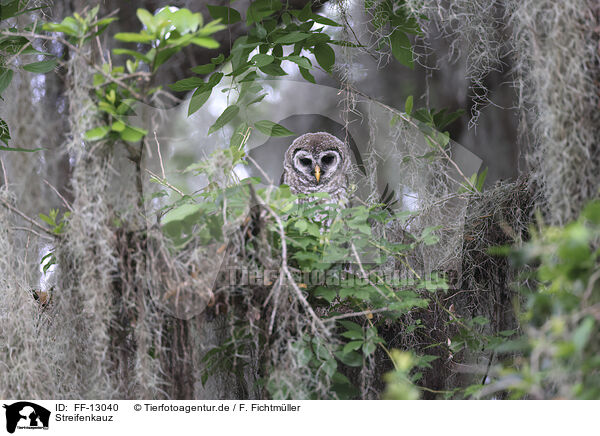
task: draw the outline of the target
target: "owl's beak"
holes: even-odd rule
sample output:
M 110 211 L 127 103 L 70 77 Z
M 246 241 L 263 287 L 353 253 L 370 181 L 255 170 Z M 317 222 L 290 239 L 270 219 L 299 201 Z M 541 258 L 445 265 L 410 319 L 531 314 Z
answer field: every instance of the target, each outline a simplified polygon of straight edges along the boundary
M 314 170 L 315 176 L 317 183 L 319 183 L 321 175 L 321 168 L 317 165 L 316 165 Z

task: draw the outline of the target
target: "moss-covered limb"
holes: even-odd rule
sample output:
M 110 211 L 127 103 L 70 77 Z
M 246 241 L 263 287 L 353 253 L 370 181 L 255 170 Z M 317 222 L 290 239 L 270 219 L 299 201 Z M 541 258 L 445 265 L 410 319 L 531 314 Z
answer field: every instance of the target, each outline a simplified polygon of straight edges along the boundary
M 453 306 L 457 313 L 468 318 L 482 316 L 489 320 L 489 324 L 482 326 L 481 332 L 490 335 L 496 335 L 500 332 L 520 329 L 517 310 L 521 302 L 521 289 L 533 286 L 522 269 L 515 268 L 504 255 L 498 253 L 495 248 L 510 246 L 519 246 L 530 238 L 530 229 L 535 223 L 534 213 L 539 195 L 537 189 L 528 178 L 521 178 L 511 183 L 499 183 L 471 202 L 465 223 L 465 240 L 463 248 L 463 270 L 459 282 L 460 290 L 445 302 Z M 476 371 L 466 374 L 463 367 L 458 375 L 464 384 L 480 383 L 491 360 L 499 357 L 490 350 L 483 353 L 478 350 L 467 350 L 462 362 L 470 365 Z

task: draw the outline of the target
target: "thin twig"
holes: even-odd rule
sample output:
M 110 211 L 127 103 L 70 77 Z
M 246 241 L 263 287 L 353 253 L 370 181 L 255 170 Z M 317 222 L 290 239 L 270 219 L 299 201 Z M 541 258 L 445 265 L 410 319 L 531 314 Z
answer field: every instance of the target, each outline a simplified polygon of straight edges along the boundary
M 265 305 L 273 295 L 273 310 L 272 310 L 268 328 L 269 335 L 272 333 L 276 316 L 279 298 L 279 294 L 281 290 L 283 279 L 281 275 L 280 275 L 275 285 L 272 289 L 265 301 Z
M 0 201 L 6 208 L 22 217 L 24 219 L 28 222 L 35 226 L 39 229 L 51 236 L 56 237 L 57 236 L 48 229 L 42 226 L 22 212 L 11 205 L 6 201 L 0 198 Z
M 600 277 L 600 270 L 598 270 L 590 276 L 590 279 L 588 280 L 588 284 L 584 293 L 582 301 L 583 303 L 587 303 L 587 302 L 591 295 L 593 291 L 595 283 Z
M 27 239 L 25 248 L 24 253 L 24 262 L 23 260 L 24 265 L 27 265 L 27 258 L 29 250 L 30 238 L 31 235 L 28 231 L 27 235 Z
M 2 168 L 4 181 L 4 184 L 7 188 L 8 186 L 8 179 L 6 170 L 4 165 L 3 160 L 4 159 L 0 158 L 0 167 Z
M 101 58 L 102 58 L 103 63 L 106 63 L 106 59 L 104 57 L 103 51 L 99 36 L 97 34 L 95 38 L 97 44 L 99 53 Z
M 315 323 L 321 330 L 325 330 L 325 326 L 320 318 L 316 314 L 302 293 L 302 292 L 295 282 L 287 266 L 287 263 L 282 263 L 282 269 L 288 279 L 289 282 L 296 293 L 297 297 L 300 301 Z
M 149 81 L 151 76 L 151 73 L 140 71 L 141 72 L 137 72 L 120 76 L 119 80 L 121 80 L 121 81 L 137 77 L 146 79 L 145 80 L 145 81 Z M 115 81 L 112 80 L 108 80 L 98 85 L 98 87 L 103 87 Z
M 73 209 L 66 199 L 64 198 L 56 188 L 45 179 L 43 179 L 43 182 L 47 184 L 57 195 L 63 202 L 63 203 L 68 210 L 72 212 L 73 212 Z
M 171 184 L 165 179 L 155 174 L 151 171 L 147 169 L 145 169 L 151 176 L 157 179 L 160 183 L 165 185 L 167 186 L 176 192 L 183 197 L 185 194 L 180 190 Z
M 351 246 L 353 254 L 357 262 L 363 279 L 367 280 L 368 282 L 382 297 L 387 298 L 385 294 L 379 288 L 379 287 L 374 284 L 370 279 L 368 275 L 364 269 L 361 261 L 355 246 L 354 243 L 351 243 Z
M 159 160 L 161 169 L 162 178 L 165 180 L 166 180 L 165 170 L 164 167 L 161 153 L 160 148 L 160 144 L 158 140 L 156 130 L 154 130 L 154 136 L 156 143 Z
M 263 176 L 269 185 L 274 185 L 273 181 L 269 176 L 262 168 L 251 156 L 247 155 L 246 156 L 246 157 L 259 171 Z
M 386 307 L 378 309 L 368 310 L 357 312 L 346 313 L 341 315 L 334 316 L 329 318 L 326 318 L 325 321 L 331 321 L 336 320 L 353 317 L 364 316 L 369 316 L 367 315 L 388 311 L 392 310 L 391 309 L 387 307 Z
M 54 238 L 51 238 L 36 231 L 30 228 L 25 227 L 15 226 L 16 227 L 11 227 L 11 230 L 15 230 L 26 231 L 31 233 L 43 239 L 49 240 L 50 241 L 54 241 Z
M 481 382 L 481 385 L 485 385 L 486 379 L 487 381 L 488 376 L 491 366 L 493 360 L 495 356 L 495 351 L 492 351 L 492 353 L 488 362 L 488 363 L 485 374 L 484 375 Z
M 154 101 L 154 97 L 158 96 L 159 95 L 163 95 L 176 103 L 180 103 L 183 101 L 182 99 L 175 96 L 170 93 L 163 90 L 159 90 L 153 94 L 152 98 Z

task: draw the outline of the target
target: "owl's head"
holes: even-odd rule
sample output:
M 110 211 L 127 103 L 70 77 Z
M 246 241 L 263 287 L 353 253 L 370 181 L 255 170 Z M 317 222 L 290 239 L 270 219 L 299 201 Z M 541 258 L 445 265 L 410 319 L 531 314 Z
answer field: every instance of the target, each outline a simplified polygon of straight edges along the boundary
M 351 166 L 350 156 L 348 146 L 331 134 L 323 132 L 307 133 L 295 139 L 286 152 L 284 162 L 284 182 L 290 186 L 296 193 L 317 192 L 332 192 L 345 185 Z

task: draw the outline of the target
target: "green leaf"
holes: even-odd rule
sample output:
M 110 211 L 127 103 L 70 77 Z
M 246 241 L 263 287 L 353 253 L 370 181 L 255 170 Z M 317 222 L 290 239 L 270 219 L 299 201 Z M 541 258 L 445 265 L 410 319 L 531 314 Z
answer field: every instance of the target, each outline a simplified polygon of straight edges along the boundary
M 0 8 L 0 20 L 5 20 L 13 17 L 17 15 L 21 7 L 22 0 L 14 0 L 10 2 L 3 2 Z
M 0 50 L 3 52 L 4 56 L 9 55 L 16 55 L 19 53 L 24 54 L 27 52 L 35 52 L 35 49 L 32 48 L 28 39 L 24 37 L 18 37 L 7 36 L 0 38 Z
M 363 363 L 363 357 L 358 353 L 354 351 L 351 351 L 347 353 L 342 352 L 338 352 L 334 353 L 337 358 L 343 363 L 351 367 L 361 367 Z
M 459 110 L 455 112 L 450 112 L 446 109 L 442 109 L 438 111 L 432 110 L 431 115 L 432 115 L 433 123 L 436 128 L 441 131 L 448 125 L 453 122 L 457 119 L 461 117 L 465 112 L 464 110 Z
M 8 69 L 0 68 L 0 96 L 6 89 L 10 84 L 12 80 L 14 72 L 12 70 Z
M 102 139 L 108 134 L 111 129 L 110 126 L 101 126 L 89 130 L 85 132 L 84 139 L 90 141 L 96 141 Z
M 44 258 L 42 259 L 41 264 L 43 264 L 42 268 L 44 273 L 48 273 L 47 272 L 50 268 L 52 265 L 56 265 L 56 257 L 55 257 L 53 252 L 50 252 L 52 253 L 48 253 L 51 255 L 48 260 L 48 261 L 44 263 Z
M 405 112 L 408 116 L 409 115 L 412 113 L 413 105 L 413 96 L 411 95 L 406 99 L 405 104 Z
M 594 328 L 594 319 L 589 316 L 583 320 L 579 326 L 574 332 L 572 338 L 573 343 L 577 352 L 582 352 L 587 344 L 592 333 Z
M 295 14 L 299 20 L 304 22 L 305 21 L 309 20 L 312 15 L 312 2 L 307 2 L 303 8 L 296 14 Z
M 334 289 L 322 286 L 319 286 L 314 293 L 315 297 L 319 297 L 324 299 L 328 302 L 330 303 L 334 300 L 337 295 L 337 293 Z
M 128 142 L 138 142 L 148 133 L 147 130 L 139 128 L 134 126 L 126 125 L 124 129 L 119 133 L 121 138 L 122 139 Z
M 39 216 L 39 218 L 47 224 L 52 227 L 55 227 L 56 225 L 55 219 L 52 218 L 42 213 L 40 213 Z
M 105 28 L 111 23 L 118 20 L 118 18 L 114 17 L 108 17 L 110 18 L 106 18 L 99 20 L 96 24 L 96 26 Z M 103 28 L 100 32 L 104 30 Z
M 308 227 L 308 225 L 307 221 L 303 219 L 298 219 L 294 224 L 294 228 L 296 228 L 300 233 L 304 233 Z
M 224 54 L 221 53 L 220 55 L 216 57 L 211 59 L 211 63 L 215 65 L 218 65 L 224 62 L 225 61 L 225 57 Z
M 216 67 L 216 65 L 212 63 L 208 64 L 198 66 L 191 68 L 191 72 L 192 71 L 197 74 L 204 75 L 208 74 L 214 71 Z
M 483 186 L 485 182 L 487 175 L 488 171 L 488 167 L 486 167 L 478 176 L 477 174 L 477 179 L 475 185 L 475 189 L 476 187 L 477 191 L 482 192 L 483 190 Z
M 593 224 L 600 225 L 600 202 L 596 200 L 589 202 L 582 212 L 582 217 L 584 217 L 588 220 L 592 222 Z
M 240 13 L 236 10 L 225 6 L 207 5 L 210 14 L 215 20 L 220 18 L 222 23 L 227 24 L 233 24 L 241 21 L 241 17 Z
M 312 83 L 316 83 L 316 81 L 314 77 L 309 71 L 310 70 L 300 67 L 299 66 L 299 70 L 303 78 L 308 81 Z
M 333 49 L 327 44 L 320 44 L 314 47 L 314 53 L 317 61 L 322 68 L 329 73 L 331 73 L 331 69 L 335 62 L 335 53 Z
M 303 44 L 308 47 L 314 46 L 322 44 L 329 43 L 331 40 L 330 36 L 326 34 L 322 33 L 312 33 L 306 40 Z
M 139 65 L 139 61 L 133 62 L 129 59 L 127 59 L 126 62 L 126 67 L 128 72 L 131 73 L 135 73 Z
M 59 60 L 55 59 L 51 59 L 49 60 L 36 62 L 25 65 L 23 67 L 24 70 L 35 73 L 46 73 L 53 70 L 56 66 Z
M 349 330 L 342 333 L 341 336 L 349 339 L 360 340 L 362 341 L 364 336 L 362 331 L 353 330 Z
M 175 54 L 180 51 L 181 47 L 170 47 L 156 52 L 156 55 L 154 59 L 154 66 L 153 71 L 155 71 L 163 64 Z
M 4 142 L 4 144 L 8 145 L 8 141 L 11 139 L 8 125 L 7 124 L 3 119 L 0 119 L 0 141 Z
M 472 322 L 475 324 L 482 326 L 490 324 L 490 321 L 486 318 L 482 316 L 477 316 L 473 318 L 472 318 L 471 322 Z
M 192 39 L 191 38 L 191 42 L 196 45 L 207 48 L 211 49 L 215 49 L 219 47 L 219 43 L 215 40 L 213 38 L 207 37 L 196 37 Z
M 255 122 L 255 126 L 259 131 L 268 136 L 280 137 L 284 137 L 294 135 L 294 133 L 279 124 L 266 120 Z
M 188 116 L 190 116 L 202 107 L 210 96 L 214 87 L 218 84 L 224 75 L 222 72 L 217 72 L 211 75 L 207 83 L 205 83 L 201 78 L 194 78 L 182 79 L 190 82 L 187 83 L 191 84 L 198 83 L 197 88 L 192 97 L 188 109 Z M 185 90 L 189 90 L 187 85 L 183 84 L 179 89 Z
M 225 109 L 223 113 L 219 116 L 213 125 L 209 128 L 208 135 L 213 133 L 223 127 L 233 119 L 237 115 L 239 111 L 239 107 L 236 105 L 231 105 Z
M 198 36 L 206 36 L 211 35 L 221 30 L 227 29 L 225 28 L 228 27 L 220 23 L 220 20 L 213 20 L 197 31 L 196 34 Z
M 149 11 L 142 8 L 138 8 L 136 12 L 138 18 L 144 25 L 150 33 L 155 33 L 157 29 L 156 22 L 155 24 L 154 16 Z
M 302 56 L 291 55 L 284 58 L 285 59 L 289 60 L 297 64 L 298 66 L 307 70 L 309 70 L 312 68 L 312 64 L 310 63 L 309 59 L 303 56 Z
M 53 56 L 51 53 L 43 52 L 37 50 L 32 47 L 27 47 L 21 51 L 21 54 L 31 54 L 49 56 Z
M 151 62 L 149 58 L 145 55 L 134 50 L 125 49 L 121 48 L 116 48 L 112 50 L 114 54 L 119 55 L 129 55 L 135 58 L 144 62 L 149 65 Z
M 136 102 L 135 100 L 131 99 L 126 99 L 120 103 L 116 109 L 116 114 L 121 115 L 130 114 L 134 112 L 133 108 L 132 107 Z
M 170 211 L 163 216 L 161 220 L 161 224 L 165 227 L 171 224 L 179 225 L 187 220 L 196 216 L 196 214 L 202 210 L 202 206 L 198 204 L 191 204 L 187 203 L 175 208 Z
M 39 151 L 44 149 L 42 148 L 29 149 L 25 148 L 9 147 L 0 146 L 0 150 L 2 151 L 6 151 L 25 152 L 34 152 Z
M 243 122 L 236 129 L 230 140 L 230 148 L 234 149 L 239 150 L 245 138 L 248 133 L 248 127 L 247 123 Z
M 365 342 L 362 347 L 363 353 L 367 356 L 368 356 L 374 352 L 376 348 L 376 344 L 372 342 Z
M 282 3 L 278 0 L 258 0 L 251 3 L 247 11 L 246 20 L 248 25 L 258 22 L 267 17 L 271 15 L 282 8 Z
M 275 58 L 274 56 L 266 54 L 256 54 L 251 60 L 259 68 L 264 67 L 274 62 Z
M 117 114 L 113 105 L 105 101 L 100 101 L 98 104 L 98 109 L 101 111 L 106 112 L 112 115 L 116 115 Z
M 330 26 L 337 27 L 342 27 L 342 25 L 330 19 L 317 14 L 312 14 L 311 19 L 317 23 Z
M 414 66 L 413 57 L 413 53 L 410 41 L 407 35 L 402 31 L 397 29 L 391 34 L 390 39 L 391 47 L 393 56 L 402 64 L 412 69 Z
M 276 39 L 274 42 L 278 44 L 292 44 L 307 39 L 310 35 L 306 33 L 298 32 L 292 32 L 290 33 L 282 36 Z
M 54 23 L 48 23 L 42 27 L 43 29 L 53 31 L 62 32 L 68 35 L 77 37 L 78 36 L 82 36 L 84 30 L 81 24 L 77 20 L 72 17 L 66 17 L 60 24 Z
M 273 63 L 263 67 L 259 67 L 260 70 L 266 74 L 273 76 L 283 76 L 288 74 L 280 67 L 280 66 Z
M 114 35 L 114 38 L 120 41 L 127 42 L 144 43 L 148 43 L 155 40 L 154 36 L 143 31 L 140 33 L 132 33 L 128 32 L 118 33 Z
M 343 349 L 343 353 L 347 353 L 351 351 L 354 351 L 358 349 L 362 346 L 363 346 L 363 341 L 361 340 L 359 341 L 352 341 L 346 344 Z
M 190 116 L 201 108 L 206 102 L 210 96 L 212 92 L 212 88 L 205 90 L 200 91 L 200 87 L 193 95 L 190 101 L 188 112 L 188 116 Z
M 338 323 L 350 331 L 357 331 L 361 332 L 361 336 L 362 336 L 363 328 L 362 326 L 354 322 L 350 321 L 338 321 Z
M 224 75 L 222 72 L 217 72 L 213 74 L 210 77 L 206 86 L 210 86 L 212 88 L 219 84 Z
M 174 91 L 189 91 L 199 87 L 205 84 L 204 78 L 196 77 L 191 77 L 180 80 L 173 84 L 167 85 Z
M 247 102 L 246 106 L 249 106 L 253 104 L 261 102 L 267 95 L 268 94 L 263 94 L 253 99 L 248 103 Z
M 172 24 L 180 35 L 183 35 L 196 32 L 202 24 L 202 17 L 200 13 L 192 13 L 188 8 L 181 8 L 174 11 L 171 11 L 169 7 L 165 7 L 156 14 L 154 20 L 159 20 L 158 23 L 165 22 Z
M 254 82 L 258 77 L 258 73 L 257 75 L 256 71 L 251 71 L 245 76 L 241 79 L 239 79 L 239 83 Z
M 112 123 L 111 128 L 112 130 L 117 132 L 121 132 L 125 129 L 126 125 L 121 121 L 116 121 Z

